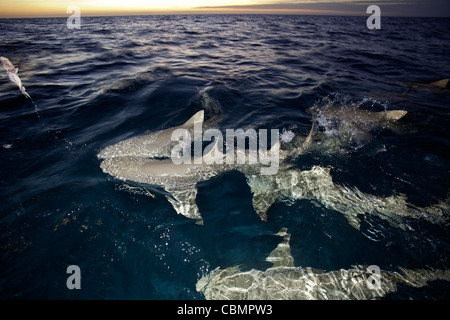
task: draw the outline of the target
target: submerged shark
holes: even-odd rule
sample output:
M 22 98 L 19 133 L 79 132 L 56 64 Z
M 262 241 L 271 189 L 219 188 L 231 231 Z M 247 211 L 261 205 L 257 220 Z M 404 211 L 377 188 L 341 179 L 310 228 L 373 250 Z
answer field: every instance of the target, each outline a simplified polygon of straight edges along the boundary
M 176 164 L 170 156 L 176 142 L 172 141 L 172 133 L 181 128 L 187 134 L 194 131 L 195 127 L 203 126 L 204 114 L 202 109 L 182 125 L 125 140 L 101 150 L 97 157 L 102 160 L 100 167 L 106 173 L 122 181 L 159 186 L 163 188 L 169 193 L 166 197 L 177 213 L 202 222 L 202 218 L 196 203 L 197 189 L 196 185 L 230 170 L 237 170 L 244 174 L 253 195 L 252 203 L 255 210 L 262 220 L 266 221 L 268 211 L 272 204 L 276 201 L 305 199 L 318 201 L 325 207 L 342 213 L 353 227 L 359 229 L 359 214 L 373 214 L 398 225 L 404 216 L 420 218 L 426 216 L 431 222 L 440 222 L 445 220 L 447 205 L 441 204 L 426 208 L 417 208 L 407 202 L 404 194 L 383 198 L 363 193 L 357 189 L 342 186 L 334 183 L 329 168 L 315 166 L 307 171 L 301 171 L 290 165 L 288 160 L 305 152 L 312 143 L 314 128 L 314 115 L 311 129 L 307 137 L 294 139 L 290 145 L 281 147 L 279 140 L 270 148 L 269 153 L 279 155 L 279 166 L 276 174 L 261 174 L 260 170 L 263 165 L 254 162 L 251 153 L 236 149 L 234 158 L 243 153 L 247 161 L 245 163 L 211 162 L 210 159 L 224 159 L 228 157 L 222 151 L 217 140 L 209 145 L 204 153 L 193 157 L 190 162 L 181 162 Z M 360 122 L 377 122 L 394 121 L 404 116 L 406 111 L 397 110 L 377 113 L 368 111 L 356 111 Z M 333 116 L 349 117 L 349 115 L 334 109 Z M 190 151 L 190 143 L 185 145 Z
M 450 281 L 450 270 L 427 270 L 423 269 L 409 270 L 400 268 L 400 272 L 390 272 L 381 270 L 376 266 L 364 266 L 358 265 L 346 270 L 327 271 L 310 268 L 296 268 L 290 249 L 290 235 L 284 227 L 276 234 L 283 237 L 283 241 L 265 259 L 273 265 L 265 271 L 254 269 L 243 271 L 238 267 L 231 267 L 224 269 L 218 268 L 200 278 L 196 285 L 196 290 L 202 293 L 209 300 L 344 300 L 364 300 L 381 298 L 392 292 L 396 292 L 398 283 L 417 288 L 426 286 L 429 281 L 442 280 Z
M 24 86 L 22 84 L 21 80 L 18 75 L 18 73 L 19 69 L 14 67 L 14 66 L 10 61 L 9 59 L 2 56 L 1 55 L 0 60 L 8 75 L 9 79 L 19 87 L 19 89 L 23 94 L 23 95 L 29 99 L 31 99 L 31 98 L 26 91 Z

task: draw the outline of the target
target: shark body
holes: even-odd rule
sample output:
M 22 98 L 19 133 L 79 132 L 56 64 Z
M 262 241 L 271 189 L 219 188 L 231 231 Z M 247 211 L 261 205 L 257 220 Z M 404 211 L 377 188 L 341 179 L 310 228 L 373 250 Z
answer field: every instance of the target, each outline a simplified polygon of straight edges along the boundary
M 106 148 L 99 152 L 98 158 L 102 159 L 101 167 L 103 171 L 123 181 L 130 181 L 147 184 L 161 186 L 173 196 L 167 196 L 167 198 L 177 212 L 193 219 L 202 219 L 195 201 L 197 193 L 196 184 L 204 179 L 210 178 L 218 173 L 214 170 L 204 171 L 201 165 L 191 164 L 185 164 L 175 165 L 169 157 L 172 144 L 171 135 L 174 130 L 182 128 L 189 130 L 193 130 L 195 123 L 202 123 L 204 119 L 204 113 L 202 109 L 183 124 L 179 126 L 122 141 Z M 153 157 L 167 157 L 164 159 L 155 160 Z
M 392 292 L 397 292 L 397 284 L 404 284 L 411 287 L 419 288 L 427 285 L 428 281 L 439 280 L 450 281 L 450 270 L 427 270 L 423 269 L 411 270 L 400 268 L 400 272 L 391 272 L 380 270 L 376 276 L 371 272 L 375 270 L 367 266 L 358 265 L 348 269 L 326 271 L 308 267 L 304 268 L 296 268 L 290 249 L 290 235 L 284 227 L 277 235 L 283 237 L 283 241 L 272 251 L 266 259 L 273 266 L 265 270 L 252 269 L 248 271 L 243 271 L 238 267 L 233 266 L 225 269 L 218 268 L 202 276 L 196 284 L 196 290 L 203 293 L 206 299 L 211 300 L 342 300 L 365 300 L 381 298 Z
M 173 148 L 172 133 L 178 129 L 185 129 L 187 133 L 194 131 L 195 126 L 202 126 L 204 113 L 202 109 L 185 123 L 179 126 L 122 141 L 99 152 L 98 156 L 102 161 L 100 166 L 103 171 L 120 180 L 160 186 L 171 194 L 167 198 L 177 212 L 189 218 L 196 219 L 202 224 L 202 219 L 196 203 L 197 183 L 208 180 L 223 173 L 238 168 L 242 172 L 255 173 L 258 166 L 243 164 L 222 162 L 218 164 L 212 163 L 210 158 L 213 154 L 216 160 L 220 158 L 225 159 L 226 155 L 222 153 L 218 146 L 219 140 L 212 143 L 208 151 L 186 163 L 182 162 L 177 164 L 173 158 L 167 158 L 171 153 L 170 149 Z M 271 148 L 270 152 L 278 152 L 279 143 Z M 249 153 L 244 154 L 249 158 Z

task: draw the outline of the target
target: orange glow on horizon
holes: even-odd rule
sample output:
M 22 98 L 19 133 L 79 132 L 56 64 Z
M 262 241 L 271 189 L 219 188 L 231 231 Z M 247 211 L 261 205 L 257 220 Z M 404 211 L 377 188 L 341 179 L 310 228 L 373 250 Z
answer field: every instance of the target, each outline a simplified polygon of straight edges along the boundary
M 307 9 L 297 9 L 257 8 L 251 8 L 252 5 L 271 4 L 277 3 L 277 1 L 263 0 L 178 0 L 155 1 L 133 0 L 65 0 L 41 1 L 37 0 L 0 0 L 0 18 L 51 17 L 68 17 L 67 9 L 69 5 L 76 5 L 80 7 L 82 16 L 99 16 L 103 15 L 107 16 L 118 15 L 175 14 L 190 14 L 194 13 L 205 14 L 234 14 L 239 13 L 246 14 L 350 14 L 352 13 Z

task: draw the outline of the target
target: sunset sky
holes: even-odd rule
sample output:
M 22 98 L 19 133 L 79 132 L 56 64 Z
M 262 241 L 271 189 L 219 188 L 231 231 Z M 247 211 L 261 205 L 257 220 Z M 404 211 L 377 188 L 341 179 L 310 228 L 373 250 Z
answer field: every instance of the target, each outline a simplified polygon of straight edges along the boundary
M 371 1 L 361 0 L 340 0 L 336 1 L 326 0 L 0 0 L 0 17 L 12 18 L 17 17 L 27 17 L 68 16 L 67 9 L 69 5 L 77 5 L 80 9 L 82 15 L 90 16 L 95 15 L 157 14 L 175 13 L 224 13 L 295 14 L 311 14 L 364 15 L 367 7 L 372 4 L 380 5 L 383 15 L 410 16 L 443 16 L 450 17 L 450 0 L 375 0 Z

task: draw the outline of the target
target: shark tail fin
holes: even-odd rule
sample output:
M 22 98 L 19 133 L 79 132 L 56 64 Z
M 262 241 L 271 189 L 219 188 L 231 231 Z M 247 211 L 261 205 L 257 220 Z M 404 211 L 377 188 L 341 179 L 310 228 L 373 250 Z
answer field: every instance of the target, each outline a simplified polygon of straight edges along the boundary
M 400 119 L 406 115 L 407 113 L 407 111 L 403 110 L 390 110 L 392 111 L 387 111 L 385 112 L 385 116 L 387 120 L 393 120 L 395 121 Z
M 183 127 L 190 127 L 194 126 L 194 123 L 197 122 L 203 122 L 204 120 L 204 110 L 200 110 L 195 114 L 187 121 L 183 124 Z
M 309 147 L 311 145 L 312 139 L 313 134 L 315 126 L 315 122 L 313 110 L 308 111 L 310 109 L 307 109 L 308 113 L 311 113 L 312 117 L 312 125 L 310 131 L 308 135 L 302 144 L 302 145 L 296 148 L 289 152 L 288 152 L 287 156 L 294 156 L 294 157 L 298 156 L 306 151 Z
M 314 129 L 315 125 L 314 114 L 312 114 L 312 125 L 309 133 L 307 137 L 303 143 L 301 147 L 303 151 L 307 149 L 311 143 Z

